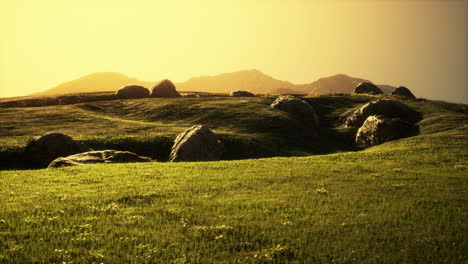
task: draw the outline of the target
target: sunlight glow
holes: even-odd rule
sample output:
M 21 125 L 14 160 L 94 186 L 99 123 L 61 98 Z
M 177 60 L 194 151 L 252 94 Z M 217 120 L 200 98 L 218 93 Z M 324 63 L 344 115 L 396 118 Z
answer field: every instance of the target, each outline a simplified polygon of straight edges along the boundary
M 372 80 L 381 84 L 406 85 L 423 97 L 467 102 L 468 72 L 467 1 L 307 1 L 303 0 L 215 1 L 206 0 L 194 1 L 63 1 L 59 0 L 29 1 L 20 0 L 4 2 L 0 14 L 0 97 L 23 95 L 43 90 L 93 72 L 118 72 L 150 82 L 165 78 L 180 82 L 194 76 L 216 74 L 244 69 L 258 69 L 278 79 L 301 83 L 311 82 L 319 78 L 341 73 Z

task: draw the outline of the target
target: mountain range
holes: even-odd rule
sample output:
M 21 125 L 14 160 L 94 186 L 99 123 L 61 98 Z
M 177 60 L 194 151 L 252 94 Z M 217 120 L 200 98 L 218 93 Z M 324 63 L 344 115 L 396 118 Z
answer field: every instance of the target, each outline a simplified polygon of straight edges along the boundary
M 355 87 L 360 83 L 365 81 L 370 82 L 369 80 L 351 77 L 344 74 L 339 74 L 324 78 L 321 78 L 309 84 L 296 84 L 286 81 L 278 80 L 258 70 L 244 70 L 235 72 L 219 74 L 220 75 L 194 77 L 184 82 L 174 83 L 179 91 L 190 91 L 220 93 L 228 93 L 235 90 L 245 90 L 253 93 L 286 94 L 318 94 L 341 93 L 352 93 Z M 115 72 L 97 72 L 61 84 L 57 86 L 31 95 L 36 96 L 44 96 L 73 93 L 101 92 L 108 91 L 114 91 L 123 86 L 129 84 L 135 84 L 150 88 L 158 81 L 143 81 Z M 377 85 L 386 93 L 391 93 L 396 87 L 385 85 Z

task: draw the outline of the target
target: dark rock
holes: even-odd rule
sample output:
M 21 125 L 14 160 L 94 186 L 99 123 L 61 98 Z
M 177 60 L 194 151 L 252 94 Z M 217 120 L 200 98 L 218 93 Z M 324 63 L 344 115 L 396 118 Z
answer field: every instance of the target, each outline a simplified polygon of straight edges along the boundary
M 142 98 L 149 97 L 149 93 L 150 94 L 148 89 L 142 86 L 136 85 L 128 85 L 121 88 L 116 91 L 116 96 L 123 99 L 138 98 Z
M 125 163 L 142 162 L 153 162 L 154 160 L 148 157 L 139 156 L 134 153 L 126 151 L 106 150 L 102 150 L 100 151 L 91 151 L 77 154 L 65 157 L 61 157 L 54 160 L 49 164 L 48 168 L 55 168 L 67 166 L 73 166 L 89 164 Z
M 375 95 L 379 94 L 383 94 L 383 92 L 380 88 L 373 84 L 368 82 L 362 82 L 354 89 L 353 93 L 358 94 L 371 94 Z
M 78 153 L 90 151 L 93 150 L 83 144 L 78 142 L 74 140 L 69 136 L 61 133 L 49 133 L 42 136 L 36 137 L 31 140 L 30 141 L 23 152 L 23 159 L 27 166 L 28 167 L 46 167 L 50 162 L 59 157 L 64 157 Z
M 255 97 L 255 95 L 254 94 L 247 91 L 243 91 L 239 90 L 238 91 L 234 91 L 230 93 L 230 96 L 233 97 Z
M 317 114 L 314 108 L 308 103 L 300 99 L 288 96 L 279 96 L 271 105 L 271 107 L 277 109 L 287 112 L 297 117 L 311 119 L 314 126 L 319 127 L 319 119 Z
M 224 145 L 220 142 L 215 134 L 211 130 L 204 126 L 196 125 L 177 136 L 171 151 L 169 160 L 173 162 L 182 161 L 216 161 L 220 159 L 224 150 Z
M 151 97 L 181 97 L 181 95 L 176 91 L 176 87 L 175 86 L 170 80 L 166 79 L 161 81 L 154 85 L 151 89 Z
M 417 122 L 422 119 L 422 114 L 416 111 L 399 101 L 395 100 L 377 100 L 369 103 L 365 105 L 359 109 L 355 111 L 346 119 L 345 123 L 347 127 L 360 127 L 369 116 L 376 115 L 382 115 L 388 118 L 399 118 L 407 122 L 412 124 Z
M 365 147 L 381 144 L 390 141 L 402 138 L 408 135 L 409 131 L 411 130 L 412 124 L 403 121 L 399 118 L 387 118 L 381 115 L 376 116 L 368 116 L 364 123 L 359 129 L 356 136 L 355 141 L 358 145 L 367 146 Z
M 391 95 L 396 95 L 410 98 L 414 99 L 416 98 L 413 94 L 408 88 L 401 86 L 391 93 L 393 94 Z

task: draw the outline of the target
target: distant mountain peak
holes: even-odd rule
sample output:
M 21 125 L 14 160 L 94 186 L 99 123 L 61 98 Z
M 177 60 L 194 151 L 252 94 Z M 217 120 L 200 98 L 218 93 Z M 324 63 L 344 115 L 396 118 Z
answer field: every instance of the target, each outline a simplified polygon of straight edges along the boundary
M 264 73 L 257 69 L 248 69 L 232 72 L 224 73 L 216 75 L 195 77 L 190 79 L 185 82 L 176 84 L 177 88 L 183 91 L 221 92 L 226 93 L 236 90 L 245 90 L 254 93 L 268 93 L 277 88 L 288 88 L 296 86 L 290 82 L 278 80 Z
M 353 78 L 345 74 L 343 74 L 339 73 L 341 74 L 336 74 L 329 77 L 327 78 Z
M 38 96 L 74 93 L 85 93 L 92 92 L 111 91 L 115 91 L 119 88 L 123 86 L 131 84 L 135 84 L 145 86 L 149 86 L 153 84 L 153 82 L 147 82 L 138 80 L 134 78 L 129 77 L 121 73 L 115 72 L 94 72 L 96 73 L 91 73 L 70 81 L 61 84 L 55 87 L 49 89 L 45 91 L 32 94 L 33 95 Z
M 305 91 L 311 94 L 316 94 L 337 93 L 352 93 L 354 89 L 358 84 L 368 80 L 358 78 L 354 78 L 349 76 L 345 74 L 337 74 L 328 77 L 324 77 L 319 79 L 311 84 L 305 85 Z
M 340 74 L 342 73 L 338 74 L 337 74 L 326 77 L 319 78 L 318 80 L 323 80 L 328 79 L 332 80 L 333 79 L 360 79 L 358 78 L 350 77 L 350 76 L 346 74 Z

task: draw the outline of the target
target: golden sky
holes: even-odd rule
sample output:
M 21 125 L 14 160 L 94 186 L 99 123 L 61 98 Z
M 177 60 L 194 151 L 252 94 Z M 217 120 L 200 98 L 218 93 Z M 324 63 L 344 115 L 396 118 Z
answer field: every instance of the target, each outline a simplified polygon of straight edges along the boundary
M 324 1 L 302 0 L 147 0 L 118 1 L 94 0 L 67 1 L 63 0 L 15 0 L 3 2 L 0 14 L 0 97 L 23 95 L 43 90 L 93 72 L 119 72 L 143 80 L 156 81 L 165 77 L 177 82 L 194 76 L 215 74 L 255 68 L 278 79 L 301 83 L 309 83 L 319 78 L 341 73 L 368 79 L 378 84 L 403 85 L 409 87 L 419 97 L 468 103 L 468 1 L 434 1 L 332 0 Z

